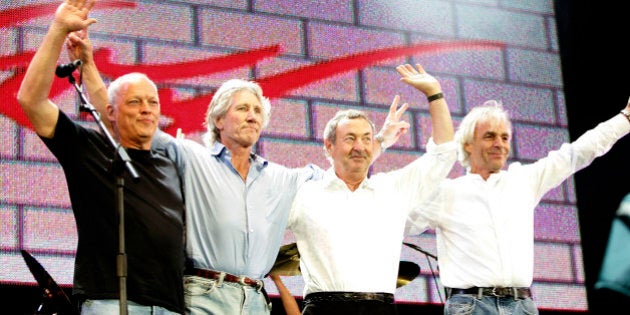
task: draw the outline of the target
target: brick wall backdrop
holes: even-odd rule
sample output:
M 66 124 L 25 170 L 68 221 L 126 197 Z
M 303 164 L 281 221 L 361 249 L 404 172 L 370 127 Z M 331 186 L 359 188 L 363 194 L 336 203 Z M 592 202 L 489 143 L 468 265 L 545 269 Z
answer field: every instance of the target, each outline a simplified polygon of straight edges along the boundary
M 149 73 L 168 96 L 162 98 L 165 130 L 171 133 L 181 127 L 189 138 L 199 139 L 207 103 L 203 101 L 227 78 L 239 77 L 265 82 L 266 91 L 279 91 L 272 95 L 272 119 L 256 149 L 268 159 L 289 166 L 301 166 L 309 162 L 328 168 L 322 149 L 322 129 L 328 119 L 340 108 L 358 108 L 367 111 L 380 127 L 395 93 L 411 104 L 406 116 L 412 130 L 374 164 L 373 172 L 387 171 L 403 166 L 422 154 L 431 131 L 426 99 L 399 81 L 395 66 L 404 63 L 420 63 L 441 82 L 456 125 L 470 108 L 488 99 L 501 100 L 512 115 L 514 126 L 511 161 L 532 162 L 569 140 L 553 5 L 551 1 L 481 0 L 406 0 L 388 1 L 368 0 L 280 1 L 148 1 L 127 2 L 100 1 L 91 15 L 99 20 L 89 29 L 103 76 L 108 80 L 130 69 Z M 35 282 L 18 251 L 25 248 L 40 261 L 60 285 L 71 285 L 76 233 L 63 173 L 56 161 L 25 122 L 15 98 L 24 69 L 42 39 L 58 1 L 48 2 L 2 0 L 0 14 L 0 187 L 0 282 L 27 283 Z M 534 295 L 541 309 L 585 310 L 587 306 L 580 236 L 573 177 L 546 195 L 536 210 Z M 397 299 L 405 303 L 441 303 L 444 294 L 436 285 L 437 269 L 435 260 L 403 245 L 402 260 L 416 262 L 421 268 L 421 275 L 397 291 Z M 54 100 L 65 111 L 93 126 L 91 118 L 78 115 L 74 92 L 69 84 Z M 405 240 L 435 254 L 434 235 L 431 231 Z M 299 276 L 285 280 L 294 295 L 301 296 L 303 284 Z M 226 58 L 238 61 L 235 67 L 217 70 L 210 66 L 227 64 Z M 240 55 L 264 49 L 268 54 L 257 58 Z M 385 49 L 399 49 L 389 57 L 382 57 Z M 182 69 L 199 69 L 181 78 Z M 346 61 L 353 55 L 362 61 L 352 64 Z M 323 71 L 325 64 L 331 64 L 332 75 Z M 464 171 L 455 166 L 452 177 Z M 273 283 L 267 282 L 272 294 L 276 293 Z M 196 68 L 188 64 L 203 60 Z M 403 54 L 404 47 L 417 47 Z M 491 48 L 479 44 L 490 41 Z M 293 242 L 290 233 L 284 241 Z

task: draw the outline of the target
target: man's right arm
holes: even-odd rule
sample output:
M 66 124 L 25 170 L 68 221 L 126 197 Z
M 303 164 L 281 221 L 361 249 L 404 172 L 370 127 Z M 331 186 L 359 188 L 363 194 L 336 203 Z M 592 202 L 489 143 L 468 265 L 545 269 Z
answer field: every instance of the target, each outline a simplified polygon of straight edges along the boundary
M 41 45 L 38 49 L 28 67 L 17 96 L 19 102 L 37 134 L 43 137 L 50 138 L 54 136 L 54 131 L 60 110 L 48 97 L 53 83 L 55 70 L 65 38 L 72 31 L 84 28 L 97 21 L 86 17 L 94 2 L 77 1 L 75 6 L 66 2 L 60 5 L 55 13 L 54 19 Z

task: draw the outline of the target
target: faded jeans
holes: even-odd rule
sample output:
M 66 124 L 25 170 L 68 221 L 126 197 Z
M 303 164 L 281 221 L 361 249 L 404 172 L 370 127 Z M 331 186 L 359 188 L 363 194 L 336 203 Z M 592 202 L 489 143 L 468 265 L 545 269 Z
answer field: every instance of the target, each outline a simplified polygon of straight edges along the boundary
M 108 299 L 106 300 L 87 300 L 82 303 L 81 308 L 81 315 L 120 315 L 120 301 L 116 299 Z M 127 300 L 127 314 L 132 315 L 179 315 L 179 313 L 173 312 L 158 306 L 146 306 Z
M 539 314 L 536 306 L 531 298 L 521 299 L 516 299 L 513 297 L 505 297 L 483 296 L 480 299 L 477 295 L 471 294 L 455 294 L 446 300 L 444 311 L 444 315 L 535 315 Z
M 184 289 L 187 314 L 194 315 L 219 314 L 265 315 L 270 315 L 271 307 L 268 303 L 262 291 L 250 286 L 244 286 L 240 284 L 231 282 L 221 282 L 196 276 L 184 276 Z

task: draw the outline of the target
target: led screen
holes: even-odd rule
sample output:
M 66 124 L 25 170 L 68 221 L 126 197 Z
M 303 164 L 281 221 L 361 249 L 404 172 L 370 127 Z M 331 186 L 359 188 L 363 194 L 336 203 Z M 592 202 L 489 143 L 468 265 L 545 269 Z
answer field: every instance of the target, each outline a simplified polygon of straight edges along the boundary
M 330 166 L 322 151 L 323 126 L 339 108 L 357 108 L 367 111 L 380 127 L 395 94 L 412 105 L 404 118 L 411 123 L 411 130 L 373 164 L 373 173 L 400 168 L 424 153 L 430 130 L 427 100 L 400 81 L 395 66 L 405 63 L 419 63 L 440 80 L 456 125 L 470 108 L 488 99 L 500 100 L 511 113 L 515 127 L 510 162 L 530 163 L 569 140 L 553 4 L 549 1 L 423 1 L 335 0 L 313 1 L 99 1 L 90 14 L 99 20 L 89 30 L 101 75 L 108 81 L 131 70 L 147 73 L 160 87 L 163 119 L 160 128 L 173 135 L 180 129 L 188 138 L 200 140 L 205 112 L 213 92 L 224 80 L 237 77 L 260 81 L 272 103 L 272 118 L 255 150 L 270 160 L 294 168 L 311 162 L 325 168 Z M 71 286 L 76 232 L 63 172 L 55 159 L 31 129 L 15 98 L 25 69 L 43 37 L 59 2 L 9 1 L 0 2 L 0 184 L 0 284 L 31 284 L 35 282 L 21 255 L 22 248 L 31 253 L 62 286 Z M 540 309 L 587 310 L 581 243 L 573 177 L 544 196 L 536 210 L 534 293 Z M 413 246 L 402 246 L 402 260 L 418 264 L 421 273 L 396 291 L 398 303 L 442 303 L 444 298 L 436 265 L 434 234 L 430 231 L 404 239 Z M 58 78 L 50 97 L 69 115 L 94 126 L 92 118 L 78 112 L 76 93 L 67 80 Z M 299 275 L 283 278 L 294 296 L 302 296 L 303 283 Z M 271 295 L 278 294 L 271 280 L 266 280 Z M 463 174 L 457 165 L 450 176 Z M 284 244 L 294 241 L 288 232 Z M 64 54 L 59 63 L 69 62 Z

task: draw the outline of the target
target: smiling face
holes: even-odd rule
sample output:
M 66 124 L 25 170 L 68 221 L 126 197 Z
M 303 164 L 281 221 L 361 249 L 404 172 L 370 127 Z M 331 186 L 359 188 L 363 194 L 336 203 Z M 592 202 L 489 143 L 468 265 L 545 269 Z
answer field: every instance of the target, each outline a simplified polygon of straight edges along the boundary
M 489 177 L 491 173 L 499 172 L 505 165 L 510 151 L 510 140 L 511 136 L 507 124 L 503 121 L 498 121 L 486 120 L 477 123 L 474 134 L 473 141 L 464 145 L 464 149 L 470 154 L 471 173 L 480 174 L 485 180 Z
M 261 134 L 263 118 L 263 108 L 259 99 L 251 92 L 247 90 L 241 90 L 233 95 L 228 110 L 224 116 L 216 119 L 215 124 L 219 131 L 221 142 L 229 148 L 236 146 L 247 148 L 252 147 L 258 140 Z
M 345 118 L 340 121 L 336 128 L 334 143 L 327 139 L 325 141 L 325 146 L 332 159 L 335 171 L 338 177 L 345 181 L 354 183 L 362 181 L 367 175 L 372 160 L 373 138 L 373 127 L 368 121 L 362 118 L 349 119 Z
M 160 112 L 160 104 L 157 90 L 151 82 L 143 78 L 139 78 L 125 83 L 118 89 L 115 106 L 108 105 L 108 112 L 109 118 L 117 128 L 117 132 L 119 136 L 121 145 L 126 148 L 146 150 L 150 149 L 152 139 L 158 127 Z

